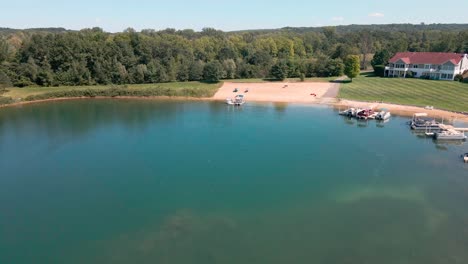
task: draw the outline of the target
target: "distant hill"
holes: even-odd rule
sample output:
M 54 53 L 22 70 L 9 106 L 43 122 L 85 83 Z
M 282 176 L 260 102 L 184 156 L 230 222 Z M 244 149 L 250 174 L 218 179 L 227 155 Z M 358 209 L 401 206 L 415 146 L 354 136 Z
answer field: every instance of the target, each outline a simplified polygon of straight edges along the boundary
M 27 32 L 36 33 L 40 32 L 49 33 L 60 33 L 72 31 L 73 30 L 68 30 L 64 28 L 36 28 L 24 29 L 20 29 L 4 28 L 0 27 L 0 34 L 13 34 L 19 32 Z
M 468 30 L 468 24 L 388 24 L 380 25 L 375 24 L 371 25 L 355 25 L 335 26 L 337 33 L 347 33 L 361 31 L 366 30 L 373 31 L 396 32 L 410 32 L 430 30 L 449 31 L 461 31 Z M 262 33 L 285 32 L 303 33 L 312 32 L 322 32 L 325 27 L 286 27 L 278 29 L 265 29 L 249 30 L 233 31 L 228 33 L 242 33 L 246 32 L 255 33 Z
M 337 33 L 348 33 L 357 32 L 365 30 L 372 31 L 395 32 L 406 32 L 429 31 L 452 31 L 450 32 L 459 31 L 464 31 L 468 30 L 468 24 L 381 24 L 383 25 L 374 24 L 370 25 L 352 25 L 334 26 L 312 27 L 287 27 L 275 29 L 251 29 L 235 31 L 231 31 L 225 32 L 230 34 L 245 33 L 254 33 L 259 34 L 283 32 L 291 32 L 300 34 L 310 32 L 322 32 L 324 28 L 334 27 Z M 43 28 L 16 29 L 8 28 L 0 28 L 0 34 L 11 34 L 20 32 L 39 33 L 58 33 L 71 32 L 76 31 L 59 27 Z

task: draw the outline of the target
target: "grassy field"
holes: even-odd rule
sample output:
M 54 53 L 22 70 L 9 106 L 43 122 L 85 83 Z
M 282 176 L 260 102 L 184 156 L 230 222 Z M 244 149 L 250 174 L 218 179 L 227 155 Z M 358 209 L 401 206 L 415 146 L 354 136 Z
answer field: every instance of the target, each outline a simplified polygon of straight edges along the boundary
M 468 112 L 468 84 L 448 81 L 438 81 L 415 79 L 386 78 L 375 77 L 368 73 L 355 78 L 352 83 L 342 83 L 340 91 L 339 98 L 352 100 L 365 101 L 382 101 L 386 103 L 390 103 L 419 106 L 433 106 L 437 108 L 446 110 Z
M 131 93 L 149 95 L 153 94 L 156 96 L 160 95 L 177 96 L 202 97 L 212 97 L 223 83 L 184 82 L 175 82 L 173 83 L 146 84 L 119 86 L 82 86 L 40 87 L 10 88 L 6 89 L 8 90 L 3 96 L 12 98 L 15 100 L 25 100 L 28 98 L 40 97 L 48 94 L 51 99 L 55 93 L 57 95 L 74 93 L 78 95 L 86 91 L 100 91 L 100 92 L 108 90 L 112 88 L 116 89 L 127 90 Z

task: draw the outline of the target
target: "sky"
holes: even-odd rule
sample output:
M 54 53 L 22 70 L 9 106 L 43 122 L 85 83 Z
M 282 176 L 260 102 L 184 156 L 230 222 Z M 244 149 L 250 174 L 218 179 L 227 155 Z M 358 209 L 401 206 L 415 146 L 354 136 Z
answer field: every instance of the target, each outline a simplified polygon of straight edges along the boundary
M 118 32 L 130 27 L 137 30 L 146 29 L 152 29 L 159 30 L 168 28 L 200 30 L 205 27 L 210 27 L 226 31 L 250 29 L 269 29 L 287 27 L 311 27 L 356 24 L 422 23 L 468 23 L 468 16 L 464 10 L 468 10 L 468 1 L 459 1 L 455 4 L 432 0 L 393 0 L 389 1 L 365 0 L 329 0 L 313 1 L 285 0 L 281 1 L 271 0 L 233 0 L 229 1 L 219 0 L 200 0 L 192 1 L 170 0 L 161 1 L 157 0 L 136 0 L 132 1 L 116 0 L 76 0 L 72 1 L 60 0 L 0 0 L 0 27 L 20 28 L 55 27 L 62 27 L 75 30 L 94 27 L 100 27 L 109 32 Z

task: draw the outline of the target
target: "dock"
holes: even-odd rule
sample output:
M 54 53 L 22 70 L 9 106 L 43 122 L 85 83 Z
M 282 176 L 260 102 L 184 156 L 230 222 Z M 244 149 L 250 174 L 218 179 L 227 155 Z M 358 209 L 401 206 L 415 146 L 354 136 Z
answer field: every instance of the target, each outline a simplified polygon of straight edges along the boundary
M 446 125 L 442 124 L 440 125 L 439 125 L 441 129 L 446 130 L 454 130 L 460 132 L 468 132 L 468 128 L 458 128 L 451 125 Z

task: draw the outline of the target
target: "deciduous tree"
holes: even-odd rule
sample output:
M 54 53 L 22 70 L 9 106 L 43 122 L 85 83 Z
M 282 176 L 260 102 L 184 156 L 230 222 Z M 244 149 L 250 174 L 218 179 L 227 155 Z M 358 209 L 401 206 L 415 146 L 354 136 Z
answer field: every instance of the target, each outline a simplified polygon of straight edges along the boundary
M 344 72 L 347 77 L 351 79 L 351 81 L 355 78 L 360 74 L 360 60 L 359 56 L 355 55 L 350 55 L 345 59 L 344 63 L 345 67 L 344 68 Z

